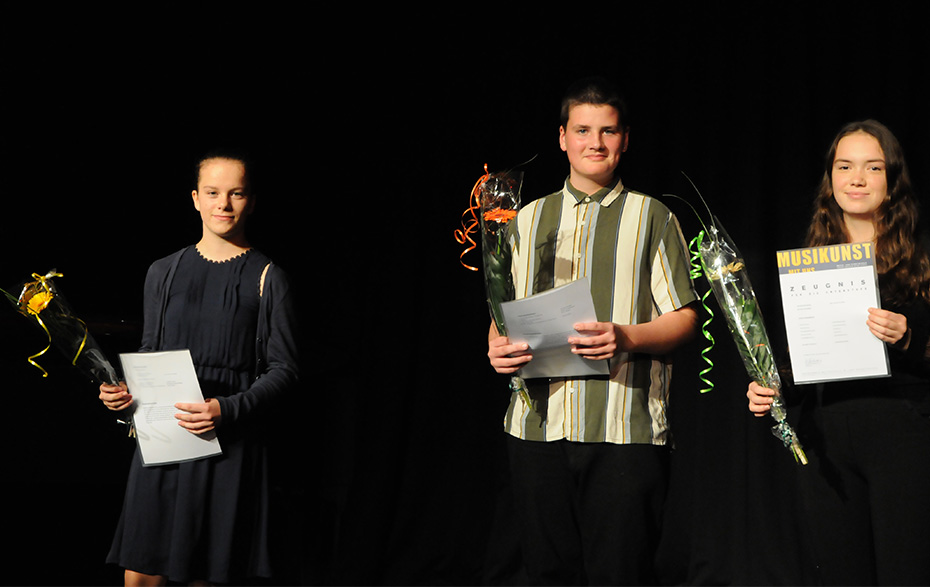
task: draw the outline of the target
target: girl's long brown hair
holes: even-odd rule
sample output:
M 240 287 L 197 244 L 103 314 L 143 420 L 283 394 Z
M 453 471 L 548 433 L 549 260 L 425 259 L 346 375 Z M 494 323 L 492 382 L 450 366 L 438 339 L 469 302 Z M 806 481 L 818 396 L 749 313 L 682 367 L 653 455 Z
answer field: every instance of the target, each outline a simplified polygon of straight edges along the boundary
M 839 131 L 827 153 L 824 173 L 814 204 L 814 213 L 808 231 L 807 246 L 821 246 L 848 242 L 849 238 L 841 210 L 834 198 L 832 182 L 832 170 L 839 140 L 850 134 L 864 132 L 876 138 L 884 154 L 889 197 L 877 209 L 875 217 L 876 269 L 882 277 L 882 300 L 892 305 L 904 304 L 918 297 L 930 303 L 930 260 L 924 247 L 919 243 L 918 226 L 919 211 L 900 143 L 888 128 L 873 119 L 847 124 Z

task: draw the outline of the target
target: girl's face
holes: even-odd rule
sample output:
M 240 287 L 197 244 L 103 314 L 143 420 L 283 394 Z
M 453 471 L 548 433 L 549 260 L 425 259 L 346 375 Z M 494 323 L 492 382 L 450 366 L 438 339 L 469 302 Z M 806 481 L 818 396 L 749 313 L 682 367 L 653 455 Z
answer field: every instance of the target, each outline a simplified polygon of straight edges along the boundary
M 832 171 L 832 182 L 834 198 L 847 219 L 868 220 L 872 221 L 877 209 L 888 196 L 884 154 L 877 139 L 871 135 L 864 132 L 858 132 L 844 136 L 838 143 Z
M 203 222 L 204 236 L 211 234 L 230 241 L 243 238 L 246 219 L 254 207 L 254 200 L 248 190 L 245 165 L 240 161 L 218 158 L 207 160 L 202 164 L 199 176 L 197 189 L 192 192 L 194 206 L 200 213 Z

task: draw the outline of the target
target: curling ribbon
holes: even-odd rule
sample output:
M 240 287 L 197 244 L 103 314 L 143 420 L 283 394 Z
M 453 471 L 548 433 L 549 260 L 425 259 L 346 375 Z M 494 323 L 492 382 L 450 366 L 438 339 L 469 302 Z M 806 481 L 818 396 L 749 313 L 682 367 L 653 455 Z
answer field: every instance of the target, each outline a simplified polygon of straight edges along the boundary
M 706 393 L 713 389 L 714 385 L 705 375 L 709 374 L 713 367 L 713 362 L 709 359 L 708 355 L 715 345 L 714 339 L 707 328 L 713 319 L 714 315 L 706 301 L 712 291 L 709 288 L 702 297 L 701 302 L 709 317 L 702 325 L 701 329 L 705 338 L 709 341 L 710 345 L 701 351 L 701 355 L 704 360 L 709 366 L 703 370 L 698 374 L 700 379 L 708 386 L 700 391 Z M 692 254 L 691 263 L 691 279 L 698 279 L 702 274 L 704 270 L 702 264 L 697 261 L 700 257 L 698 250 L 704 236 L 704 231 L 700 231 L 698 235 L 689 244 L 689 250 Z
M 478 246 L 470 236 L 480 224 L 478 217 L 476 212 L 480 209 L 480 199 L 478 195 L 480 186 L 489 178 L 488 165 L 484 165 L 485 174 L 478 179 L 471 192 L 469 198 L 469 206 L 462 215 L 462 229 L 455 230 L 454 235 L 457 242 L 464 245 L 470 243 L 467 247 L 460 255 L 460 261 L 465 268 L 476 272 L 478 269 L 465 263 L 463 259 L 465 255 Z M 471 220 L 466 224 L 465 216 L 471 215 Z
M 28 357 L 27 361 L 42 372 L 42 377 L 47 377 L 48 375 L 47 371 L 33 360 L 45 354 L 49 350 L 51 342 L 51 336 L 47 328 L 41 319 L 37 314 L 33 314 L 39 325 L 46 333 L 48 337 L 49 343 L 43 350 L 38 353 Z
M 88 334 L 88 329 L 86 324 L 80 318 L 74 317 L 81 325 L 83 327 L 84 333 L 82 341 L 74 358 L 72 361 L 72 365 L 76 366 L 77 359 L 78 359 L 84 348 L 87 340 Z
M 38 353 L 28 357 L 27 361 L 41 371 L 44 378 L 48 376 L 47 371 L 38 364 L 34 359 L 42 356 L 49 350 L 51 343 L 51 336 L 47 327 L 41 319 L 39 313 L 45 307 L 38 309 L 31 309 L 27 303 L 24 309 L 28 315 L 33 315 L 40 326 L 46 333 L 49 343 L 43 350 Z M 53 295 L 49 286 L 46 280 L 56 277 L 63 276 L 53 270 L 42 276 L 34 272 L 32 276 L 36 281 L 32 284 L 25 286 L 24 291 L 30 286 L 35 285 L 37 290 L 42 288 L 49 296 L 49 302 Z
M 27 315 L 33 315 L 40 326 L 46 333 L 49 343 L 42 351 L 27 358 L 28 362 L 43 372 L 43 378 L 48 376 L 47 371 L 37 363 L 34 359 L 42 356 L 48 351 L 51 345 L 51 335 L 47 327 L 38 314 L 46 307 L 36 309 L 30 308 L 27 301 L 25 308 Z M 52 270 L 43 276 L 33 272 L 32 276 L 36 281 L 24 287 L 24 291 L 32 286 L 36 286 L 36 290 L 43 290 L 49 296 L 46 305 L 53 299 L 54 295 L 46 280 L 56 277 L 63 277 L 63 275 Z M 76 365 L 78 359 L 83 351 L 87 341 L 88 333 L 88 329 L 85 323 L 77 317 L 73 317 L 83 328 L 83 338 L 75 355 L 72 361 L 72 365 Z
M 44 277 L 36 273 L 33 273 L 32 276 L 35 280 L 34 284 L 39 286 L 51 295 L 51 290 L 46 281 L 54 277 L 63 277 L 63 274 L 58 273 L 54 270 L 50 270 Z

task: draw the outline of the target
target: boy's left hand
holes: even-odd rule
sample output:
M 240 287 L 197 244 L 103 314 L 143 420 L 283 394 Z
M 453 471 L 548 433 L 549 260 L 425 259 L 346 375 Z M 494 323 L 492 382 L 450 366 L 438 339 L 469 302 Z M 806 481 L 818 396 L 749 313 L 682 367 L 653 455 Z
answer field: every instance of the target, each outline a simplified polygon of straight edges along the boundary
M 570 336 L 567 341 L 572 347 L 572 352 L 592 360 L 606 360 L 612 358 L 619 352 L 626 350 L 629 345 L 629 339 L 618 325 L 610 322 L 591 322 L 589 323 L 579 323 L 574 325 L 575 330 L 579 332 L 579 336 Z
M 572 346 L 572 352 L 590 359 L 600 360 L 609 359 L 625 352 L 632 352 L 659 355 L 668 354 L 693 337 L 697 331 L 697 313 L 694 307 L 697 303 L 693 303 L 661 315 L 648 322 L 632 325 L 620 325 L 610 322 L 575 323 L 574 328 L 581 334 L 587 336 L 569 336 L 568 341 Z

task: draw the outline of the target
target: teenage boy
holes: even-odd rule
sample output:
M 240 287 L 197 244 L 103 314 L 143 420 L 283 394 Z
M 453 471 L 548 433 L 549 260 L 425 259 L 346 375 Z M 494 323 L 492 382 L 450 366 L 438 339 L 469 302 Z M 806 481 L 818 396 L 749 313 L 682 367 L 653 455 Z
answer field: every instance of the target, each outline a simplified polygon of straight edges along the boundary
M 513 276 L 518 299 L 585 277 L 589 278 L 598 321 L 574 325 L 579 334 L 568 337 L 573 352 L 589 360 L 609 362 L 610 376 L 575 379 L 532 380 L 529 387 L 534 406 L 525 404 L 520 394 L 514 393 L 505 418 L 517 521 L 520 525 L 524 565 L 531 584 L 647 584 L 656 580 L 653 567 L 667 480 L 667 434 L 666 405 L 671 369 L 667 354 L 694 335 L 698 316 L 692 305 L 697 299 L 690 278 L 687 249 L 675 216 L 657 200 L 625 188 L 616 172 L 621 156 L 630 144 L 627 110 L 623 97 L 606 82 L 595 78 L 574 85 L 563 100 L 559 141 L 568 158 L 571 172 L 562 190 L 526 205 L 519 213 L 513 238 Z M 499 336 L 492 322 L 488 356 L 497 373 L 510 374 L 532 360 L 532 349 Z

